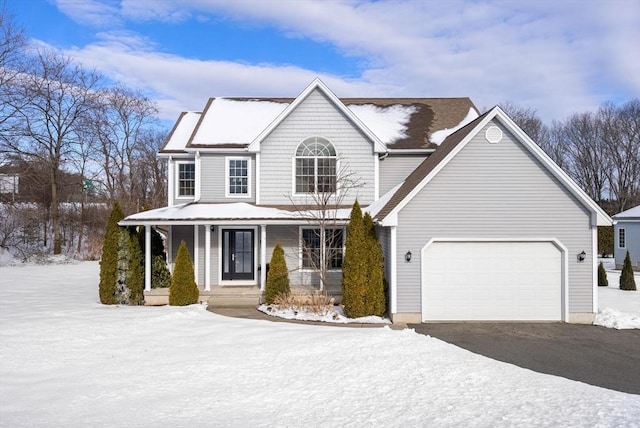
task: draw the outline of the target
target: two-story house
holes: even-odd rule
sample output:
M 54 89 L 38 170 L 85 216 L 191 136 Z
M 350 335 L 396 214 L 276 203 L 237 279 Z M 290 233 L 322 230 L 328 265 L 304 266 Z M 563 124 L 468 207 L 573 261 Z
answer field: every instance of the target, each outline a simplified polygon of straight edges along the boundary
M 193 258 L 196 280 L 203 294 L 215 299 L 223 295 L 259 297 L 265 287 L 266 266 L 277 241 L 284 247 L 292 285 L 319 288 L 339 296 L 345 228 L 355 198 L 374 218 L 384 254 L 390 318 L 395 322 L 417 322 L 433 320 L 543 320 L 590 321 L 597 310 L 596 241 L 598 225 L 611 224 L 611 219 L 498 107 L 480 116 L 469 98 L 432 99 L 428 98 L 339 98 L 317 78 L 297 98 L 211 98 L 202 112 L 182 113 L 158 155 L 168 159 L 168 206 L 128 216 L 120 224 L 146 226 L 148 240 L 152 225 L 167 228 L 169 263 L 173 262 L 180 242 L 185 241 Z M 332 248 L 326 281 L 320 281 L 316 263 L 327 248 Z M 150 300 L 150 268 L 147 263 L 145 289 Z

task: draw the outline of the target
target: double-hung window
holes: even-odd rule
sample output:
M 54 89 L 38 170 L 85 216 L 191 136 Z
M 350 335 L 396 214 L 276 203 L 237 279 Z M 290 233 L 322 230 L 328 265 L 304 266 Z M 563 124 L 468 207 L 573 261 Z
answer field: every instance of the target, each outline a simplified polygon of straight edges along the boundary
M 178 197 L 191 197 L 195 196 L 195 163 L 191 162 L 181 162 L 177 164 L 178 168 L 178 178 L 177 182 L 178 192 L 177 191 Z
M 335 148 L 329 141 L 321 137 L 311 137 L 306 139 L 298 146 L 295 156 L 295 194 L 314 193 L 334 193 L 336 189 L 337 159 Z
M 343 260 L 344 230 L 339 228 L 328 228 L 324 229 L 318 228 L 301 228 L 301 248 L 302 268 L 309 269 L 320 269 L 323 264 L 326 259 L 328 269 L 341 269 Z
M 226 158 L 226 168 L 227 172 L 226 179 L 226 197 L 250 197 L 251 194 L 250 181 L 251 183 L 250 158 Z

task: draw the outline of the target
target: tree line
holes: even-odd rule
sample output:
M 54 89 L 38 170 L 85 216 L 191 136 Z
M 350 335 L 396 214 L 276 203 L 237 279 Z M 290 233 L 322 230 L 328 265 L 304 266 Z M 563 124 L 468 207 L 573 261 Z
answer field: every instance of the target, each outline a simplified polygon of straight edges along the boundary
M 610 215 L 620 212 L 640 204 L 640 99 L 634 98 L 624 104 L 617 106 L 609 102 L 604 104 L 595 112 L 574 113 L 565 120 L 554 121 L 548 126 L 538 117 L 535 110 L 509 103 L 499 105 L 561 168 L 571 176 L 580 187 Z
M 90 235 L 102 235 L 107 215 L 114 201 L 120 201 L 126 214 L 138 211 L 145 206 L 155 207 L 164 205 L 166 200 L 166 163 L 157 159 L 156 154 L 166 134 L 157 121 L 158 106 L 143 93 L 107 79 L 99 73 L 48 47 L 30 43 L 26 34 L 3 8 L 0 13 L 0 172 L 6 176 L 19 174 L 19 183 L 10 196 L 3 195 L 4 202 L 23 203 L 22 209 L 32 209 L 34 202 L 44 214 L 40 243 L 59 254 L 72 248 L 81 249 Z M 95 208 L 97 203 L 104 206 L 100 230 L 93 230 L 93 225 L 85 221 L 87 207 Z M 63 232 L 65 221 L 71 217 L 70 211 L 81 220 L 76 225 L 80 230 L 72 243 L 66 241 Z M 4 245 L 17 239 L 13 231 L 1 228 L 0 244 Z M 49 233 L 52 237 L 51 242 L 46 241 Z

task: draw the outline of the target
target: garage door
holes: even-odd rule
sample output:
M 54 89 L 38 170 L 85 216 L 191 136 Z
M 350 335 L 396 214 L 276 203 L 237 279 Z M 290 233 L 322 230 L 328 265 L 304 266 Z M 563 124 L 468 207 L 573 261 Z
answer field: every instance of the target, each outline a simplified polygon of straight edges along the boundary
M 562 252 L 551 242 L 435 242 L 426 248 L 423 259 L 422 295 L 423 321 L 464 320 L 562 320 Z

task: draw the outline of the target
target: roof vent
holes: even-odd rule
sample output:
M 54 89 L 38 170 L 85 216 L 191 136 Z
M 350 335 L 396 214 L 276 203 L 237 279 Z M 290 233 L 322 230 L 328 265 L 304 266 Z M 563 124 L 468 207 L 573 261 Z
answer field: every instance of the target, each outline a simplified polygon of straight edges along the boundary
M 501 130 L 496 126 L 490 126 L 485 132 L 485 136 L 486 140 L 490 143 L 495 144 L 501 141 L 503 136 L 503 134 Z

